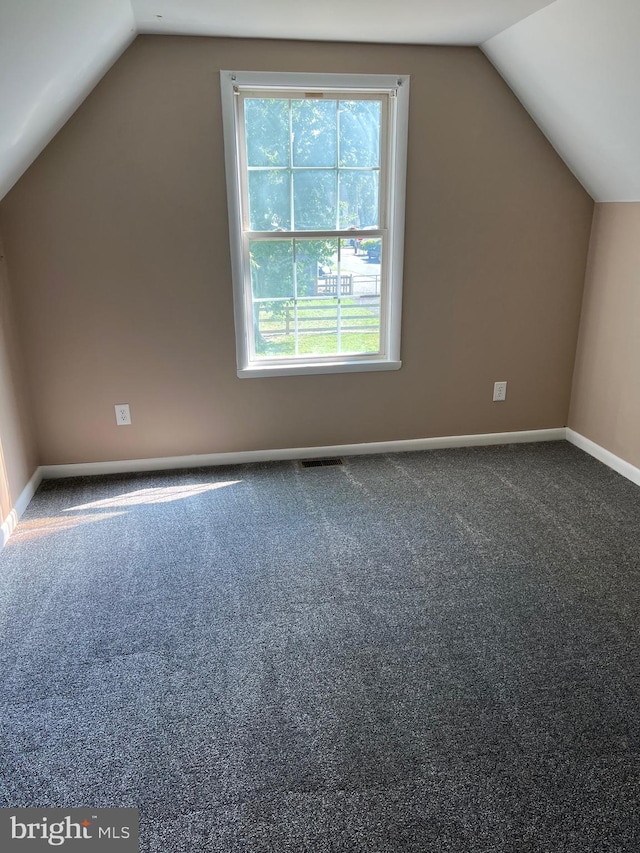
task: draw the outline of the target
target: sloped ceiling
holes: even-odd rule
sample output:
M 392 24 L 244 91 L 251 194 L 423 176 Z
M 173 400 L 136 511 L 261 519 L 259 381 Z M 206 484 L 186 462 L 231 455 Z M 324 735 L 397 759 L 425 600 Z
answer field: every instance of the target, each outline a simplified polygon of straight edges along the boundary
M 640 0 L 558 0 L 541 11 L 487 41 L 482 48 L 573 172 L 596 201 L 640 201 Z
M 0 200 L 66 121 L 135 36 L 136 26 L 129 0 L 0 0 Z
M 315 0 L 241 0 L 224 4 L 216 0 L 0 0 L 0 199 L 4 196 L 132 40 L 138 32 L 441 44 L 480 44 L 576 176 L 597 201 L 640 201 L 640 26 L 640 0 L 398 0 L 390 5 L 387 0 L 328 0 L 320 7 Z

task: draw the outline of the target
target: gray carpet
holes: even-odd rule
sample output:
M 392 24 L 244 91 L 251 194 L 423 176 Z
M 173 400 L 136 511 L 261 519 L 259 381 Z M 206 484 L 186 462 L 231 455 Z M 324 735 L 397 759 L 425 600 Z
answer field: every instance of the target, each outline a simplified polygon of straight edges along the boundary
M 447 852 L 634 853 L 640 848 L 640 490 L 565 442 L 558 443 L 351 458 L 343 467 L 302 470 L 294 462 L 45 482 L 0 558 L 2 806 L 136 806 L 141 812 L 141 850 L 145 853 Z

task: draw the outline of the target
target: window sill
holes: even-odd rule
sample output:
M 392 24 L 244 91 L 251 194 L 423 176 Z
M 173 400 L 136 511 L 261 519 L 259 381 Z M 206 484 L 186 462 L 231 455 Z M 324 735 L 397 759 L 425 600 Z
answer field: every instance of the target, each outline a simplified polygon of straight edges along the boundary
M 275 376 L 287 376 L 343 373 L 398 370 L 402 367 L 402 362 L 398 360 L 382 360 L 376 361 L 370 360 L 362 361 L 309 362 L 302 364 L 272 364 L 261 366 L 253 366 L 237 370 L 238 378 L 261 378 Z

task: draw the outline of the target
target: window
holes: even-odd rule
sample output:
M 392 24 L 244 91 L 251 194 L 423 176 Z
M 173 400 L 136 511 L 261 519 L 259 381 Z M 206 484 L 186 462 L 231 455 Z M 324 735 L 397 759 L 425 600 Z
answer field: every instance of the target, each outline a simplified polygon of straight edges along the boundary
M 239 377 L 395 369 L 400 367 L 400 323 L 409 77 L 382 75 L 293 74 L 222 71 L 221 75 L 237 351 Z

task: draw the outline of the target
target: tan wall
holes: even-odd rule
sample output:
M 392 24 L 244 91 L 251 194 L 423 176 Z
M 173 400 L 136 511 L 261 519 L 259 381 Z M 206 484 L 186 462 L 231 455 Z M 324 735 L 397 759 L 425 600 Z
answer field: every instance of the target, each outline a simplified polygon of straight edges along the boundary
M 634 465 L 640 467 L 640 203 L 608 203 L 596 205 L 586 282 L 569 423 L 571 428 Z
M 6 521 L 18 498 L 38 466 L 31 425 L 31 418 L 24 378 L 24 367 L 20 344 L 17 337 L 2 242 L 0 237 L 0 523 Z
M 478 49 L 280 42 L 145 36 L 139 37 L 2 203 L 10 268 L 16 288 L 34 398 L 42 463 L 62 463 L 297 446 L 308 446 L 565 426 L 593 202 L 572 177 L 483 54 Z M 402 370 L 393 372 L 238 380 L 236 373 L 219 82 L 220 68 L 396 73 L 412 74 L 408 177 Z M 134 426 L 115 427 L 113 404 L 129 402 Z M 507 403 L 491 403 L 493 381 L 509 380 Z

